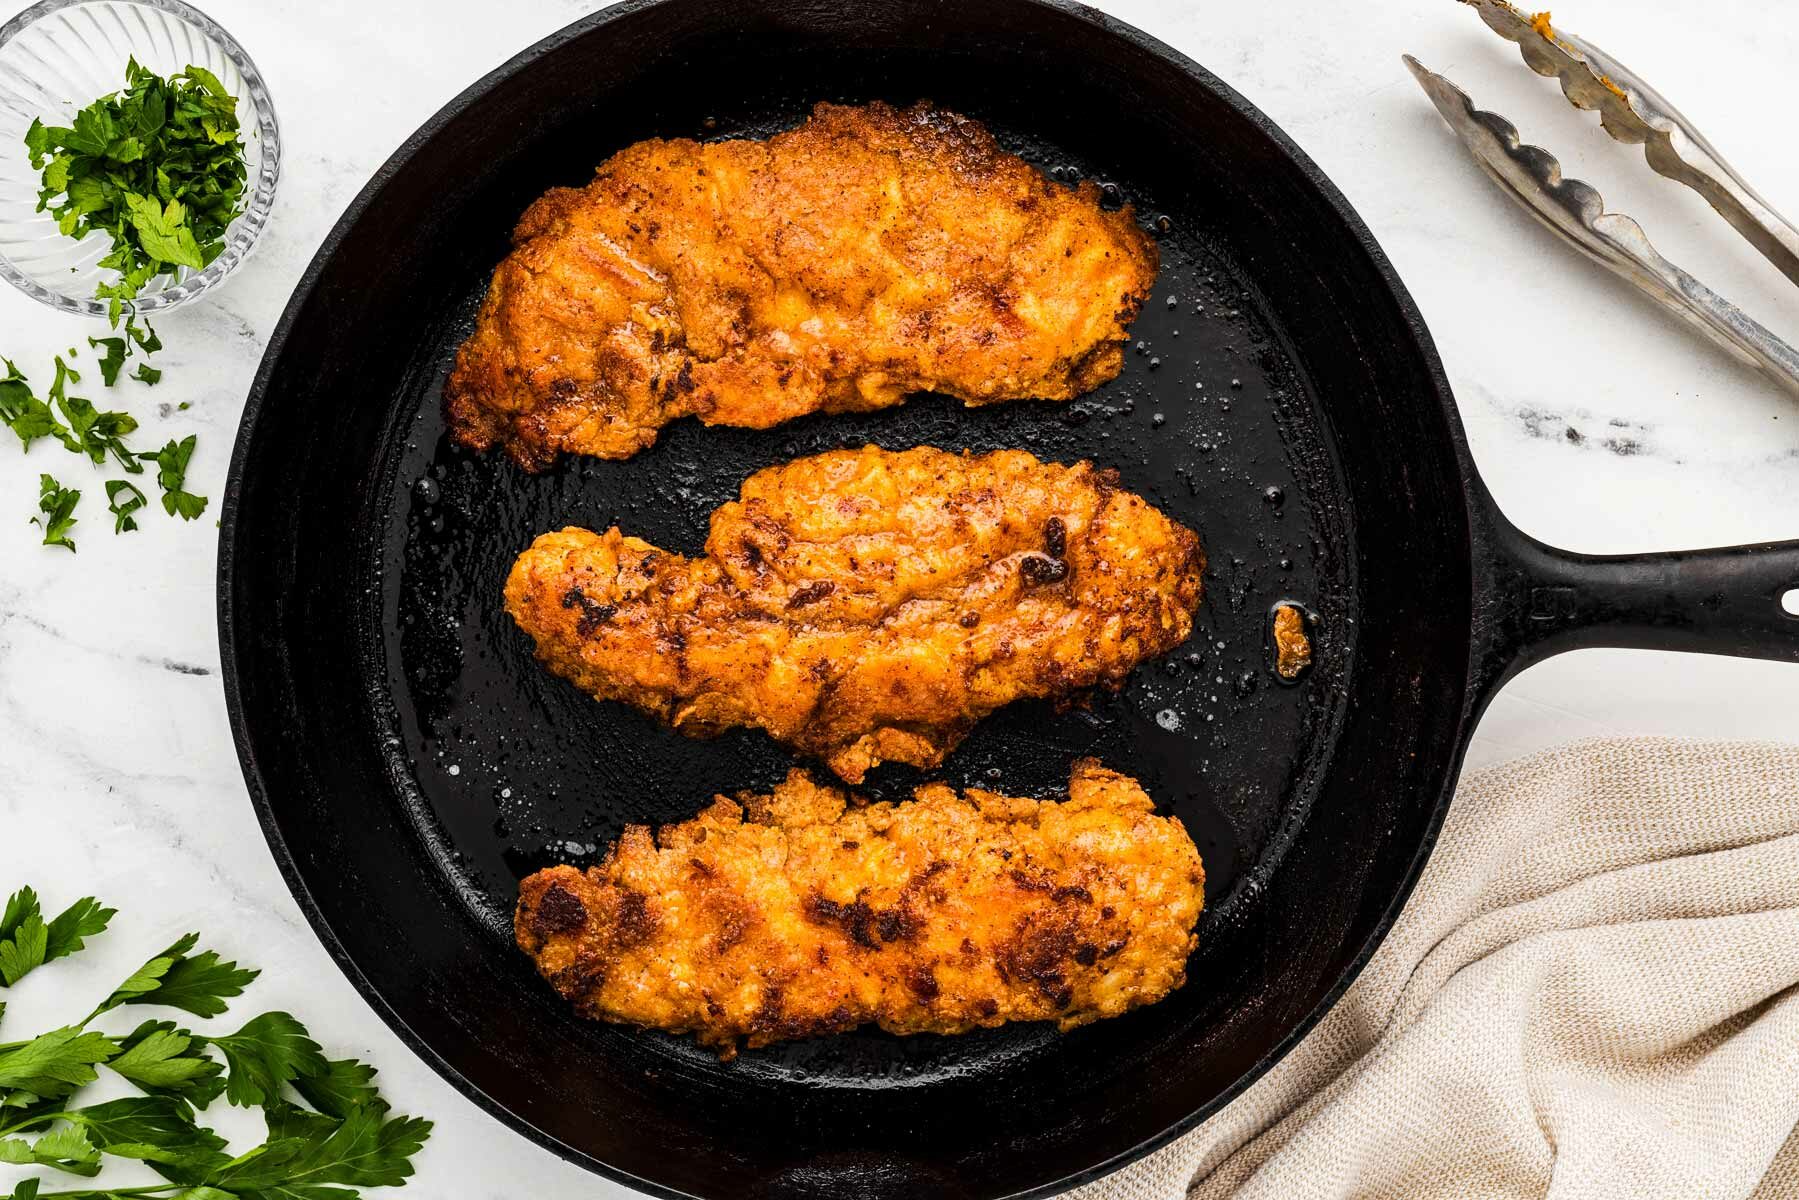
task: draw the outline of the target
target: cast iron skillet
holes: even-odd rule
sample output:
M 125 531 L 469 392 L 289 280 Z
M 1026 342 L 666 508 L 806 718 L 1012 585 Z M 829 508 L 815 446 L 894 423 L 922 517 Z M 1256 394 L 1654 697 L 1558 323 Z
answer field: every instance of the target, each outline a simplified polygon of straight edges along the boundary
M 1194 63 L 1128 26 L 1061 0 L 666 0 L 629 3 L 583 20 L 529 50 L 452 101 L 384 166 L 327 239 L 280 322 L 249 398 L 223 507 L 219 613 L 227 700 L 250 791 L 278 862 L 322 940 L 378 1011 L 448 1079 L 517 1130 L 605 1175 L 666 1196 L 1040 1196 L 1120 1165 L 1189 1128 L 1270 1067 L 1341 993 L 1393 919 L 1431 848 L 1476 716 L 1504 678 L 1547 653 L 1598 643 L 1799 659 L 1799 628 L 1777 597 L 1799 581 L 1799 543 L 1600 560 L 1536 544 L 1502 519 L 1475 474 L 1445 379 L 1421 320 L 1372 238 L 1329 182 L 1266 118 Z M 708 515 L 752 470 L 805 453 L 865 444 L 1028 448 L 1048 459 L 1094 458 L 1201 534 L 1212 560 L 1200 625 L 1187 647 L 1084 710 L 1017 706 L 985 722 L 939 775 L 1031 795 L 1056 795 L 1080 753 L 1133 773 L 1192 830 L 1208 863 L 1208 908 L 1186 986 L 1162 1004 L 1064 1036 L 1029 1026 L 953 1038 L 863 1033 L 748 1052 L 728 1065 L 678 1038 L 577 1021 L 510 945 L 509 914 L 517 877 L 551 861 L 586 861 L 627 822 L 686 819 L 716 792 L 771 785 L 792 761 L 759 733 L 694 743 L 548 677 L 499 608 L 504 568 L 538 531 L 619 524 L 672 550 L 697 551 Z M 680 424 L 631 463 L 571 462 L 540 478 L 448 446 L 439 414 L 440 379 L 520 211 L 549 185 L 580 183 L 609 152 L 645 136 L 762 134 L 798 121 L 814 101 L 925 98 L 976 116 L 1059 178 L 1098 177 L 1160 236 L 1165 265 L 1123 377 L 1071 406 L 1023 403 L 972 412 L 933 396 L 881 414 L 813 418 L 765 433 Z M 1299 687 L 1279 687 L 1267 668 L 1269 606 L 1290 597 L 1312 611 L 1319 663 Z M 906 795 L 918 776 L 894 769 L 871 781 L 877 795 Z

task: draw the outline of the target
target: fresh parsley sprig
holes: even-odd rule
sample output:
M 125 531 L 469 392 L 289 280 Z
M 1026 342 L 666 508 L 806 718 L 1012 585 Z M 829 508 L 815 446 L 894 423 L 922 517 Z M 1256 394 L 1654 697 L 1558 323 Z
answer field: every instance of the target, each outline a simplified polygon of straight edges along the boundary
M 230 1034 L 195 1033 L 169 1020 L 145 1020 L 123 1036 L 88 1028 L 96 1019 L 128 1006 L 162 1006 L 205 1019 L 218 1016 L 258 975 L 208 950 L 195 953 L 199 935 L 189 934 L 139 967 L 78 1023 L 0 1046 L 0 1165 L 38 1167 L 89 1180 L 103 1171 L 108 1156 L 145 1163 L 166 1182 L 129 1187 L 83 1187 L 46 1191 L 42 1174 L 15 1184 L 9 1200 L 118 1200 L 141 1197 L 169 1200 L 358 1200 L 362 1188 L 402 1185 L 431 1130 L 430 1121 L 392 1114 L 375 1086 L 375 1068 L 352 1059 L 329 1060 L 297 1019 L 281 1011 L 261 1013 Z M 9 899 L 0 918 L 0 988 L 11 987 L 37 967 L 82 950 L 85 939 L 103 933 L 114 913 L 89 896 L 47 921 L 33 889 L 23 887 Z M 197 1115 L 222 1096 L 232 1105 L 261 1108 L 267 1132 L 264 1142 L 239 1155 L 230 1153 L 226 1139 L 199 1123 Z M 130 1083 L 141 1095 L 95 1104 L 80 1104 L 79 1093 L 99 1078 L 101 1069 Z

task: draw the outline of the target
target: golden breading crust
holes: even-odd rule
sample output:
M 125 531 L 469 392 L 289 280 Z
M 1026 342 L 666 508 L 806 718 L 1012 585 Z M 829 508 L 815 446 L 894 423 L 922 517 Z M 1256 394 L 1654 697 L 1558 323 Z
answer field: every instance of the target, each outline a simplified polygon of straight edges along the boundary
M 526 469 L 541 469 L 563 452 L 626 459 L 653 443 L 661 425 L 690 414 L 712 424 L 765 428 L 813 411 L 863 411 L 889 406 L 920 389 L 946 392 L 972 405 L 1017 398 L 1070 399 L 1118 375 L 1126 332 L 1157 275 L 1157 250 L 1127 210 L 1104 212 L 1091 182 L 1070 190 L 1000 149 L 982 125 L 922 102 L 902 111 L 878 102 L 860 108 L 820 104 L 807 123 L 765 141 L 647 140 L 614 154 L 585 189 L 553 189 L 529 208 L 514 231 L 515 248 L 495 272 L 474 332 L 461 349 L 444 392 L 450 427 L 460 443 L 482 449 L 499 444 Z
M 755 1048 L 777 1040 L 834 1033 L 872 1022 L 893 1033 L 959 1033 L 1012 1021 L 1055 1020 L 1063 1031 L 1157 1001 L 1182 985 L 1203 901 L 1204 875 L 1199 853 L 1177 818 L 1154 816 L 1150 799 L 1135 781 L 1087 759 L 1075 764 L 1067 802 L 1041 802 L 935 784 L 919 788 L 913 802 L 847 807 L 845 795 L 796 769 L 771 795 L 720 799 L 692 820 L 658 831 L 631 825 L 597 868 L 551 867 L 524 879 L 515 916 L 516 940 L 555 988 L 590 1018 L 686 1033 L 731 1055 L 739 1038 Z
M 940 763 L 980 718 L 1017 699 L 1066 697 L 1084 688 L 1120 686 L 1135 665 L 1184 641 L 1201 597 L 1203 557 L 1196 537 L 1090 464 L 1049 465 L 1020 450 L 973 456 L 924 447 L 893 453 L 872 447 L 825 454 L 766 469 L 744 482 L 740 499 L 715 511 L 703 559 L 670 554 L 614 528 L 603 534 L 573 528 L 542 536 L 516 560 L 505 588 L 505 605 L 550 669 L 600 699 L 627 702 L 697 737 L 735 726 L 761 727 L 783 742 L 820 757 L 851 783 L 884 759 L 927 768 Z

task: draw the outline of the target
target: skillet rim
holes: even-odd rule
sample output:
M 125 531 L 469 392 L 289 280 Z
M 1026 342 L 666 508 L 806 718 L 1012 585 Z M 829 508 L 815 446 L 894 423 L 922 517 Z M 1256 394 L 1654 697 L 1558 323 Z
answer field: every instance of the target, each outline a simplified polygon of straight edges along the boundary
M 558 29 L 528 46 L 457 93 L 408 136 L 375 171 L 322 239 L 283 307 L 245 400 L 223 490 L 216 578 L 221 680 L 229 723 L 248 794 L 278 870 L 315 935 L 345 978 L 408 1049 L 464 1096 L 509 1128 L 560 1157 L 623 1186 L 672 1200 L 694 1200 L 692 1194 L 637 1176 L 553 1137 L 484 1091 L 420 1036 L 363 973 L 325 916 L 288 845 L 260 767 L 239 684 L 235 599 L 239 503 L 258 419 L 292 330 L 345 239 L 392 181 L 447 124 L 481 102 L 494 88 L 567 44 L 642 11 L 683 0 L 620 0 Z M 1194 59 L 1136 26 L 1075 0 L 1019 0 L 1025 5 L 1081 20 L 1098 35 L 1122 40 L 1172 66 L 1213 95 L 1271 141 L 1310 185 L 1389 291 L 1435 394 L 1461 484 L 1459 513 L 1470 547 L 1469 597 L 1477 605 L 1481 591 L 1474 566 L 1477 517 L 1498 517 L 1475 468 L 1446 372 L 1420 310 L 1370 229 L 1328 175 L 1269 116 Z M 1081 1171 L 1010 1194 L 1009 1200 L 1052 1196 L 1099 1179 L 1163 1147 L 1227 1106 L 1283 1059 L 1342 997 L 1390 931 L 1429 859 L 1459 780 L 1471 724 L 1497 687 L 1482 683 L 1477 672 L 1480 639 L 1471 635 L 1463 680 L 1463 704 L 1447 734 L 1450 751 L 1439 793 L 1425 822 L 1422 839 L 1379 919 L 1332 987 L 1268 1052 L 1213 1099 L 1159 1132 Z

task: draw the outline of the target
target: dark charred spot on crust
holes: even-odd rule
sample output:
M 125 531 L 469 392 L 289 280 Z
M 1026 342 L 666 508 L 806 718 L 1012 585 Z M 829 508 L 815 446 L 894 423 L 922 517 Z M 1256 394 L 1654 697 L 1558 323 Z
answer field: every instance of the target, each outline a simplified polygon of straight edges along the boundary
M 1045 533 L 1045 548 L 1050 557 L 1059 560 L 1066 558 L 1067 543 L 1065 523 L 1058 517 L 1051 517 L 1046 524 Z
M 674 391 L 680 394 L 692 393 L 695 387 L 692 377 L 692 359 L 687 359 L 683 361 L 673 384 Z
M 575 894 L 558 884 L 551 884 L 540 899 L 531 919 L 532 928 L 540 937 L 547 938 L 555 934 L 571 932 L 584 926 L 588 916 L 586 908 Z
M 642 893 L 626 889 L 620 891 L 613 942 L 622 949 L 643 945 L 656 935 L 659 923 L 654 913 L 650 911 L 647 899 Z
M 1046 880 L 1031 876 L 1021 869 L 1013 868 L 1008 873 L 1017 886 L 1026 891 L 1042 893 L 1047 893 L 1051 891 L 1052 885 Z
M 617 613 L 617 606 L 597 602 L 588 597 L 579 586 L 568 588 L 561 598 L 561 604 L 564 609 L 580 608 L 581 612 L 577 622 L 577 631 L 582 637 L 591 636 L 603 624 L 611 620 Z
M 574 963 L 551 976 L 549 981 L 559 994 L 570 1000 L 578 1001 L 603 985 L 605 978 L 604 968 L 589 957 L 578 957 Z
M 887 942 L 909 941 L 915 939 L 922 930 L 924 922 L 907 907 L 902 906 L 878 911 L 875 918 L 876 929 L 882 941 Z
M 1102 919 L 1109 920 L 1113 919 L 1116 915 L 1116 911 L 1114 907 L 1110 905 L 1106 905 L 1101 907 L 1100 914 Z
M 998 951 L 996 964 L 1004 964 L 1004 972 L 1034 986 L 1038 992 L 1060 1009 L 1072 1002 L 1072 992 L 1067 983 L 1065 968 L 1077 951 L 1076 924 L 1070 916 L 1053 911 L 1029 913 L 1020 918 L 1010 938 Z
M 785 606 L 790 611 L 825 599 L 835 591 L 836 586 L 834 582 L 829 580 L 818 580 L 796 589 L 790 596 Z
M 1020 562 L 1020 574 L 1027 584 L 1033 586 L 1041 586 L 1060 582 L 1067 577 L 1069 570 L 1066 561 L 1040 554 L 1028 554 Z
M 697 874 L 706 879 L 711 879 L 715 877 L 715 872 L 713 868 L 698 858 L 694 857 L 689 859 L 689 864 Z
M 846 904 L 833 901 L 814 891 L 802 902 L 802 914 L 814 924 L 837 925 L 856 944 L 868 949 L 879 949 L 883 943 L 908 942 L 916 939 L 923 929 L 924 922 L 911 908 L 907 896 L 894 908 L 876 909 L 859 898 Z
M 979 613 L 974 611 L 969 611 L 962 614 L 959 620 L 959 624 L 966 629 L 972 629 L 979 625 L 981 618 Z
M 854 850 L 859 848 L 860 843 L 856 840 L 845 840 L 841 842 L 841 848 L 847 850 Z
M 764 987 L 760 995 L 758 1008 L 749 1021 L 749 1026 L 752 1031 L 773 1033 L 781 1027 L 784 1010 L 784 991 L 779 985 L 769 984 Z
M 1086 888 L 1078 885 L 1064 885 L 1055 888 L 1051 894 L 1053 899 L 1058 901 L 1072 899 L 1088 904 L 1092 904 L 1092 895 Z
M 839 925 L 854 943 L 869 948 L 878 948 L 879 944 L 875 939 L 872 931 L 873 911 L 867 904 L 859 900 L 846 904 L 841 904 L 815 892 L 806 897 L 802 905 L 803 916 L 814 924 Z
M 748 1021 L 749 1046 L 757 1047 L 779 1040 L 814 1037 L 843 1032 L 853 1028 L 862 1021 L 847 1005 L 839 1004 L 817 1018 L 789 1014 L 785 1009 L 785 999 L 781 987 L 772 984 L 765 987 L 758 1010 Z
M 761 550 L 752 542 L 746 539 L 740 543 L 744 560 L 752 569 L 758 569 L 762 567 L 764 559 Z
M 931 968 L 927 966 L 909 965 L 901 970 L 904 982 L 917 998 L 928 1004 L 936 999 L 940 994 L 940 986 Z
M 1094 966 L 1099 956 L 1099 948 L 1091 943 L 1084 943 L 1076 948 L 1073 955 L 1074 960 L 1082 966 Z
M 992 997 L 983 997 L 977 1004 L 977 1010 L 982 1017 L 990 1018 L 996 1015 L 999 1009 L 998 1002 Z

